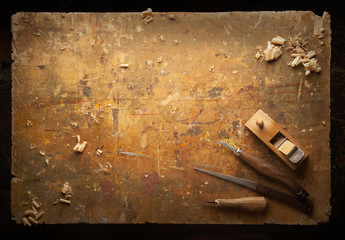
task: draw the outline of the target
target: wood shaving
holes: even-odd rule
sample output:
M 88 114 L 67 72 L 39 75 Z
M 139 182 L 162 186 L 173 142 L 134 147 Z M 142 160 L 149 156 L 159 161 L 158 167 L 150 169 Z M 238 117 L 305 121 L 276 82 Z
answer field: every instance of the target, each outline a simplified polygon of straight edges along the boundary
M 318 29 L 317 38 L 321 39 L 322 38 L 326 35 L 326 33 L 325 28 L 322 27 Z
M 75 147 L 73 149 L 74 151 L 78 151 L 78 152 L 82 153 L 86 147 L 87 143 L 87 141 L 84 141 L 81 145 L 80 142 L 80 137 L 81 136 L 77 135 L 77 143 Z
M 31 215 L 35 215 L 36 213 L 34 210 L 30 209 L 28 211 L 27 209 L 24 213 L 25 216 Z
M 37 222 L 32 216 L 29 216 L 28 219 L 32 224 L 37 225 L 38 224 L 38 220 Z
M 31 191 L 28 191 L 29 196 L 32 197 L 31 205 L 31 209 L 26 210 L 24 213 L 25 217 L 22 218 L 22 223 L 26 226 L 31 226 L 31 224 L 35 224 L 36 225 L 40 222 L 36 221 L 41 218 L 44 214 L 46 212 L 42 211 L 38 212 L 37 209 L 38 209 L 42 206 L 36 200 L 37 198 L 32 196 L 32 195 Z
M 65 182 L 61 191 L 64 195 L 72 195 L 72 189 L 71 185 L 67 182 Z
M 30 224 L 29 220 L 25 217 L 22 218 L 22 224 L 23 222 L 24 226 L 28 226 L 31 227 L 31 222 Z
M 60 198 L 59 201 L 59 202 L 67 204 L 71 204 L 71 201 L 69 200 Z
M 175 20 L 176 16 L 172 13 L 168 15 L 168 18 L 171 20 Z
M 32 124 L 30 120 L 27 120 L 27 125 L 28 127 L 32 126 Z
M 264 55 L 264 59 L 267 61 L 277 60 L 281 55 L 282 54 L 281 47 L 273 45 L 269 40 L 267 43 L 267 48 L 263 51 Z
M 93 114 L 92 113 L 90 114 L 92 122 L 98 124 L 99 122 Z
M 64 198 L 60 198 L 56 200 L 53 204 L 54 205 L 55 205 L 59 202 L 61 203 L 70 204 L 71 202 L 70 200 L 72 196 L 72 189 L 71 185 L 67 182 L 66 181 L 63 185 L 61 192 L 64 196 Z
M 298 66 L 301 62 L 304 67 L 305 73 L 306 76 L 310 74 L 312 72 L 319 72 L 323 69 L 318 65 L 316 58 L 315 60 L 316 52 L 313 50 L 306 53 L 306 46 L 308 43 L 305 38 L 301 38 L 299 33 L 299 35 L 292 37 L 289 38 L 288 45 L 289 45 L 287 49 L 292 51 L 291 57 L 295 58 L 290 62 L 289 61 L 288 66 L 293 67 L 294 67 Z
M 123 68 L 128 68 L 129 66 L 129 64 L 120 64 L 120 67 Z
M 39 154 L 43 156 L 45 156 L 45 151 L 39 150 Z
M 145 25 L 146 23 L 146 25 L 152 21 L 153 21 L 153 15 L 152 10 L 153 9 L 149 8 L 147 10 L 142 12 L 142 18 Z
M 302 50 L 303 53 L 305 49 L 306 51 L 306 47 L 308 43 L 306 40 L 306 38 L 302 38 L 300 35 L 302 34 L 300 32 L 299 34 L 293 37 L 289 37 L 287 44 L 287 50 L 292 50 L 294 52 L 300 52 Z
M 278 45 L 284 45 L 286 41 L 287 40 L 279 36 L 276 37 L 272 39 L 272 43 Z
M 40 208 L 40 205 L 34 200 L 33 199 L 31 203 L 36 209 Z
M 163 35 L 159 35 L 159 37 L 160 41 L 165 42 L 166 40 Z
M 78 127 L 78 123 L 74 122 L 70 123 L 70 126 L 71 124 L 73 128 L 77 128 Z
M 100 156 L 102 154 L 102 150 L 101 149 L 97 149 L 96 154 L 96 155 Z
M 45 213 L 45 211 L 42 211 L 36 214 L 35 215 L 35 220 L 37 220 L 41 218 Z
M 256 48 L 260 50 L 256 53 L 255 57 L 257 60 L 268 61 L 266 62 L 276 60 L 281 56 L 282 52 L 281 48 L 285 43 L 286 41 L 287 40 L 279 36 L 275 37 L 270 41 L 267 41 L 267 47 L 263 52 L 260 48 Z

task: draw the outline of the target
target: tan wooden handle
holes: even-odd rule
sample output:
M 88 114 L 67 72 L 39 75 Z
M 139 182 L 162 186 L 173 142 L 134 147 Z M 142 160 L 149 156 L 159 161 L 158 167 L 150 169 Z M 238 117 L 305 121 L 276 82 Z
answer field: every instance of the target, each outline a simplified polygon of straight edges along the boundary
M 245 198 L 229 199 L 217 199 L 215 200 L 216 206 L 218 206 L 231 207 L 244 209 L 250 211 L 261 211 L 267 208 L 268 204 L 268 200 L 264 197 L 243 197 Z

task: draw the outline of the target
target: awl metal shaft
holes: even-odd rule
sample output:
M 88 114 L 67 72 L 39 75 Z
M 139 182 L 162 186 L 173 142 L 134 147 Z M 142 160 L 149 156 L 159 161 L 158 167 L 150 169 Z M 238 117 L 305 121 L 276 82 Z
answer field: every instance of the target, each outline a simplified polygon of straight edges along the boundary
M 290 177 L 288 176 L 276 167 L 272 165 L 263 159 L 257 157 L 239 148 L 236 148 L 227 143 L 222 141 L 218 141 L 221 145 L 233 151 L 242 160 L 254 169 L 264 175 L 270 178 L 278 181 L 284 184 L 296 194 L 299 198 L 303 199 L 309 196 L 309 193 L 304 189 Z

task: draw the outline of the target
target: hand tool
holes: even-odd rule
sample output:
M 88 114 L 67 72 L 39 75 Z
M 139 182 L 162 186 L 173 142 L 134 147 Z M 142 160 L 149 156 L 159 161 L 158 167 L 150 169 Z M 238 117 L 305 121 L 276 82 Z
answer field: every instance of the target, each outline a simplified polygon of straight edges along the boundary
M 193 169 L 213 176 L 230 182 L 238 184 L 238 185 L 246 187 L 255 191 L 265 196 L 274 198 L 299 209 L 307 213 L 311 213 L 313 207 L 311 203 L 306 200 L 295 197 L 279 191 L 279 190 L 274 189 L 262 184 L 252 181 L 245 179 L 239 178 L 218 173 L 194 167 Z
M 218 140 L 217 142 L 223 146 L 231 150 L 242 160 L 254 169 L 266 176 L 270 178 L 278 181 L 284 184 L 296 194 L 298 198 L 304 199 L 309 196 L 309 193 L 305 190 L 297 183 L 290 177 L 285 174 L 276 167 L 270 164 L 263 159 L 257 157 L 239 148 L 234 147 L 228 143 Z
M 242 209 L 250 211 L 261 211 L 266 209 L 268 205 L 268 200 L 264 197 L 259 196 L 261 197 L 247 197 L 232 199 L 216 199 L 215 201 L 211 202 L 205 202 L 208 204 L 212 204 L 216 206 L 217 207 L 230 207 Z
M 293 170 L 296 170 L 304 161 L 308 156 L 310 152 L 300 144 L 281 126 L 260 109 L 244 124 L 251 131 L 262 141 L 282 160 Z

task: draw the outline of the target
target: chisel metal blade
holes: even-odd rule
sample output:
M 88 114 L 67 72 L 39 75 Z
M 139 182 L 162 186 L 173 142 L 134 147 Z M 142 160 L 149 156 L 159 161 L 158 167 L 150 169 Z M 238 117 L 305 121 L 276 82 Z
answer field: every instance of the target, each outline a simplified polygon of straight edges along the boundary
M 223 146 L 231 150 L 236 153 L 237 152 L 237 148 L 236 148 L 233 146 L 225 142 L 218 140 L 216 141 L 221 144 Z

